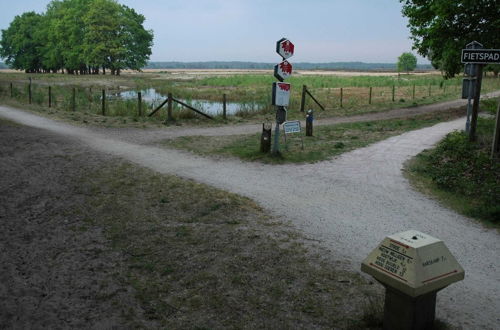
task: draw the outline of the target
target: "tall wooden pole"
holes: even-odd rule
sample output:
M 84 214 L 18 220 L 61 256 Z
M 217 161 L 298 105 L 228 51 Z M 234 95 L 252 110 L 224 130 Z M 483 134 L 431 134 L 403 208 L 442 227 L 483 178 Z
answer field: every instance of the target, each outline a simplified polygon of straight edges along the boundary
M 474 92 L 474 100 L 472 109 L 471 124 L 469 134 L 469 141 L 472 141 L 471 142 L 476 140 L 476 131 L 479 108 L 480 97 L 482 80 L 483 65 L 478 63 L 477 67 L 476 84 Z
M 500 156 L 500 101 L 497 110 L 495 128 L 492 146 L 492 150 L 491 155 L 492 158 L 496 158 Z

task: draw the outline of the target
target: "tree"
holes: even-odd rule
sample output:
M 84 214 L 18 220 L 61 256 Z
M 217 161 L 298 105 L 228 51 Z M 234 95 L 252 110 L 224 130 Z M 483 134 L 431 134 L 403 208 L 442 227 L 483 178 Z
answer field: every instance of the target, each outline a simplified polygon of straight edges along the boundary
M 461 50 L 470 42 L 475 40 L 481 43 L 487 48 L 500 48 L 500 1 L 494 0 L 399 0 L 403 5 L 402 14 L 408 18 L 413 48 L 417 50 L 419 54 L 428 58 L 434 67 L 443 71 L 446 77 L 452 77 L 463 69 L 461 61 Z
M 415 70 L 415 69 L 417 65 L 417 60 L 416 56 L 411 53 L 407 52 L 406 52 L 399 56 L 398 59 L 397 66 L 398 72 L 403 71 L 407 72 Z
M 47 7 L 46 13 L 41 15 L 32 12 L 17 16 L 7 29 L 2 31 L 2 39 L 0 43 L 0 57 L 6 58 L 6 63 L 17 69 L 22 69 L 32 72 L 55 72 L 59 70 L 65 70 L 69 73 L 98 73 L 100 68 L 110 70 L 112 74 L 119 74 L 122 69 L 127 68 L 138 70 L 145 65 L 151 53 L 153 37 L 152 31 L 145 30 L 143 26 L 145 18 L 132 9 L 118 3 L 114 0 L 52 0 Z
M 21 69 L 27 72 L 39 72 L 41 69 L 41 59 L 39 55 L 39 51 L 43 44 L 40 38 L 40 34 L 36 33 L 41 29 L 43 17 L 35 12 L 28 12 L 14 18 L 8 29 L 2 31 L 2 38 L 0 42 L 0 56 L 5 59 L 5 63 L 15 69 Z

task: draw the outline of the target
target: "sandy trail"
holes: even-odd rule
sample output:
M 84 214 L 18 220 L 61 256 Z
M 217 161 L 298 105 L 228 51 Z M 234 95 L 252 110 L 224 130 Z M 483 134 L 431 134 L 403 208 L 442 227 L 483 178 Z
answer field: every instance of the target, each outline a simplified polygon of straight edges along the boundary
M 404 161 L 436 143 L 449 131 L 464 128 L 464 119 L 457 120 L 406 133 L 346 154 L 332 160 L 314 164 L 274 166 L 241 162 L 237 160 L 216 160 L 204 158 L 180 151 L 163 149 L 142 144 L 158 138 L 157 133 L 152 137 L 146 137 L 148 131 L 143 131 L 140 138 L 132 132 L 128 137 L 124 129 L 118 134 L 67 125 L 11 108 L 0 107 L 0 116 L 31 126 L 37 127 L 77 138 L 97 150 L 124 158 L 162 173 L 174 174 L 208 184 L 252 198 L 272 213 L 292 223 L 309 238 L 318 240 L 331 251 L 334 256 L 351 262 L 352 269 L 358 271 L 362 260 L 386 235 L 410 229 L 415 229 L 442 239 L 464 268 L 466 272 L 466 280 L 448 287 L 438 295 L 437 313 L 439 317 L 459 326 L 472 329 L 498 329 L 500 304 L 500 242 L 498 233 L 494 230 L 486 229 L 473 221 L 442 207 L 434 201 L 414 191 L 400 172 Z

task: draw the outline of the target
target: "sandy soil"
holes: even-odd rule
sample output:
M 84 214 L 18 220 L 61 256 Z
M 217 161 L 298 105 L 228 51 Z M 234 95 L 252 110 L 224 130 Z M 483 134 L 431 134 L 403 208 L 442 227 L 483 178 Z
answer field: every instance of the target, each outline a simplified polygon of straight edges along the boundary
M 0 301 L 0 329 L 45 329 L 71 328 L 75 329 L 134 328 L 138 326 L 153 326 L 142 318 L 142 310 L 134 298 L 134 290 L 121 284 L 120 279 L 123 268 L 123 256 L 113 251 L 97 227 L 80 228 L 86 224 L 82 216 L 67 216 L 68 210 L 85 207 L 82 203 L 84 197 L 78 193 L 78 184 L 75 180 L 102 163 L 109 161 L 109 157 L 98 154 L 74 139 L 63 139 L 58 135 L 40 129 L 0 123 Z M 126 317 L 133 312 L 139 323 L 133 323 Z
M 410 229 L 415 229 L 439 238 L 445 242 L 466 271 L 466 279 L 442 291 L 438 296 L 437 313 L 439 317 L 457 326 L 469 329 L 496 329 L 499 323 L 500 297 L 500 261 L 500 241 L 497 231 L 487 229 L 471 220 L 444 208 L 434 201 L 414 191 L 400 171 L 405 161 L 440 140 L 447 132 L 464 127 L 464 119 L 441 124 L 404 134 L 343 155 L 331 160 L 314 164 L 275 166 L 243 163 L 236 160 L 216 160 L 203 158 L 175 150 L 167 150 L 148 145 L 161 138 L 157 131 L 144 131 L 136 141 L 137 134 L 133 131 L 128 137 L 127 130 L 122 130 L 119 135 L 66 125 L 10 108 L 0 107 L 0 115 L 25 124 L 45 129 L 78 139 L 94 149 L 123 158 L 162 173 L 172 173 L 252 198 L 274 214 L 292 223 L 310 238 L 320 241 L 323 246 L 351 263 L 352 270 L 358 270 L 362 260 L 386 235 Z

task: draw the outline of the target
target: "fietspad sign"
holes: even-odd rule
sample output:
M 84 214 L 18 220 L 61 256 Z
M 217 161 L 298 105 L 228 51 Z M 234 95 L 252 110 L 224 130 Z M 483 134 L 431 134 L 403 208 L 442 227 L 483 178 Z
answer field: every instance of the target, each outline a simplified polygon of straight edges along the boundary
M 470 63 L 485 64 L 500 63 L 500 49 L 462 49 L 462 55 L 461 59 L 462 63 Z

